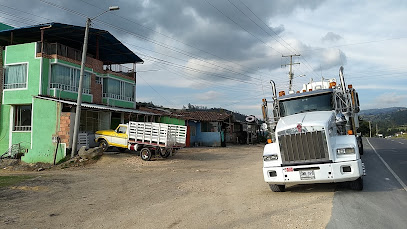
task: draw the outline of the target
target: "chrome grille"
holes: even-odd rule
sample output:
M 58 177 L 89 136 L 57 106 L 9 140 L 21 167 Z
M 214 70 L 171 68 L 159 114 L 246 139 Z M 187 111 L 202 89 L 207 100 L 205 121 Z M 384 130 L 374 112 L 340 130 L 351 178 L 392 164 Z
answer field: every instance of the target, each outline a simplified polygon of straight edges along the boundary
M 314 162 L 325 161 L 329 160 L 328 150 L 327 143 L 324 131 L 315 131 L 313 132 L 299 133 L 288 135 L 282 135 L 278 137 L 282 160 L 282 163 L 287 165 L 290 164 L 301 164 L 309 162 Z

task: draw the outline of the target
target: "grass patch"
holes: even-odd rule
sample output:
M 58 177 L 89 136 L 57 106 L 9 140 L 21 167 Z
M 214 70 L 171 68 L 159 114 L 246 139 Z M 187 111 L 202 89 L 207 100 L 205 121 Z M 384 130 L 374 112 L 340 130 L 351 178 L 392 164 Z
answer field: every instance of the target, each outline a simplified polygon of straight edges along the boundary
M 0 176 L 0 188 L 14 185 L 23 181 L 29 179 L 33 178 L 33 176 L 23 175 L 19 176 Z

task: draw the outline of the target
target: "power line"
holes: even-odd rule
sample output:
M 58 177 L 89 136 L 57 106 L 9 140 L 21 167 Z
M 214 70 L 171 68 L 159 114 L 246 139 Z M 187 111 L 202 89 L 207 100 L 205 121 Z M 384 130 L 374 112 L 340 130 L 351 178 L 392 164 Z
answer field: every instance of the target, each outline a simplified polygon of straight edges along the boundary
M 240 25 L 235 21 L 220 10 L 215 6 L 212 4 L 207 0 L 205 0 L 206 2 L 220 13 L 231 21 L 236 25 L 245 31 L 258 40 L 268 47 L 281 54 L 282 55 L 283 55 L 282 53 L 271 46 L 269 45 L 261 39 Z

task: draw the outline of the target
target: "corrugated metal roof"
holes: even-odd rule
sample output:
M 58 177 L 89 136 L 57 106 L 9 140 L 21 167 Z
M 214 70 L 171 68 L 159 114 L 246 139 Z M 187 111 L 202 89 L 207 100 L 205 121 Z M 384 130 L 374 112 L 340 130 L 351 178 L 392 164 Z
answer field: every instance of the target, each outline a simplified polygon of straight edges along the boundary
M 91 108 L 93 109 L 104 110 L 108 110 L 122 112 L 139 114 L 148 115 L 156 115 L 156 114 L 144 111 L 142 111 L 134 109 L 122 108 L 106 106 L 106 105 L 93 104 L 87 103 L 83 103 L 82 102 L 81 107 Z M 57 102 L 59 102 L 76 106 L 77 104 L 76 102 L 59 99 L 41 96 L 35 96 L 35 98 L 49 100 Z

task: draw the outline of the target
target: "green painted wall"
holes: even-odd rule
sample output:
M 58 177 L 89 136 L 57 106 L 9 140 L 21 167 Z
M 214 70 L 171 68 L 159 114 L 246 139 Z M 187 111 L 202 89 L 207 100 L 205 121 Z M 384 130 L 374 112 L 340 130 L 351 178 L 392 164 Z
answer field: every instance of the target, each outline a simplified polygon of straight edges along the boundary
M 131 79 L 124 78 L 111 74 L 107 74 L 108 77 L 111 78 L 117 79 L 123 81 L 124 81 L 134 84 L 134 80 L 129 80 Z
M 50 59 L 44 58 L 42 58 L 42 85 L 41 94 L 43 95 L 47 95 L 48 93 L 48 89 L 50 73 Z
M 182 120 L 170 117 L 161 117 L 160 122 L 163 123 L 170 124 L 181 125 L 185 125 L 185 120 Z
M 31 132 L 12 132 L 12 144 L 20 144 L 21 149 L 28 149 L 28 151 L 31 147 Z
M 9 136 L 10 116 L 10 110 L 11 106 L 9 105 L 1 105 L 0 110 L 1 108 L 0 115 L 0 155 L 1 155 L 8 150 L 9 146 Z
M 24 156 L 22 158 L 23 161 L 29 163 L 40 162 L 51 163 L 53 162 L 54 154 L 56 147 L 56 143 L 52 143 L 52 137 L 56 134 L 59 129 L 60 109 L 59 103 L 52 101 L 40 99 L 34 99 L 33 104 L 33 109 L 32 132 L 32 149 Z M 65 155 L 65 144 L 60 144 L 58 148 L 57 161 L 61 160 Z
M 40 70 L 40 58 L 35 57 L 36 42 L 30 43 L 17 45 L 7 46 L 5 51 L 5 55 L 4 64 L 20 63 L 24 62 L 28 62 L 28 68 L 27 89 L 20 89 L 4 90 L 4 104 L 32 104 L 32 97 L 39 94 Z
M 129 102 L 125 101 L 117 100 L 111 98 L 107 99 L 108 98 L 103 98 L 102 100 L 103 104 L 110 105 L 110 106 L 114 106 L 126 108 L 134 108 L 134 102 Z
M 54 96 L 58 98 L 64 99 L 77 100 L 77 96 L 78 96 L 76 92 L 62 91 L 61 90 L 52 88 L 51 90 L 50 88 L 50 94 L 48 95 Z M 88 94 L 82 94 L 82 102 L 92 103 L 92 96 Z

